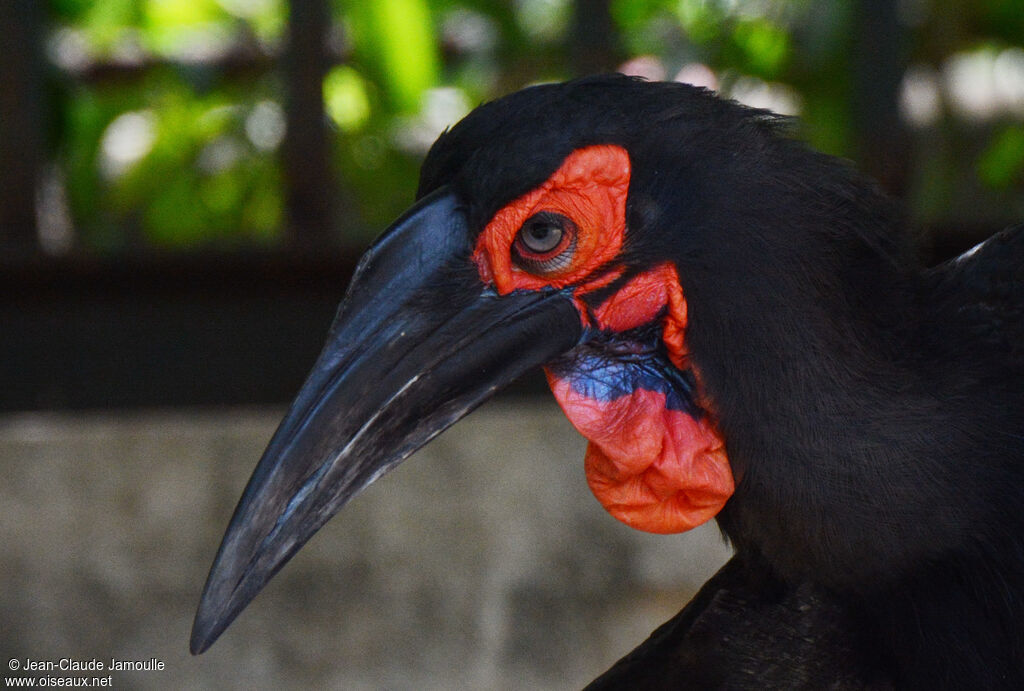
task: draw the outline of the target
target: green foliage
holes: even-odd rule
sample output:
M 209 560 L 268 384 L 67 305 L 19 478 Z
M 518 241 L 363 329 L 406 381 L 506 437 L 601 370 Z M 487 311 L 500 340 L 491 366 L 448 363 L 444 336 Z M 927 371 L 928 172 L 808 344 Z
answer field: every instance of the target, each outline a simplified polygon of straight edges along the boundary
M 680 24 L 690 39 L 699 44 L 706 44 L 718 38 L 721 34 L 724 17 L 716 3 L 705 2 L 704 0 L 680 0 L 676 7 L 676 13 Z
M 279 166 L 273 156 L 255 146 L 246 133 L 246 121 L 257 104 L 244 102 L 227 90 L 198 94 L 175 74 L 157 74 L 138 89 L 76 90 L 69 101 L 65 158 L 68 174 L 71 206 L 86 244 L 100 249 L 117 250 L 136 244 L 181 248 L 207 243 L 265 243 L 277 237 L 282 219 Z
M 780 76 L 791 51 L 789 35 L 786 30 L 770 21 L 759 19 L 738 21 L 732 33 L 732 41 L 740 52 L 739 62 L 748 67 L 750 73 L 767 79 L 774 79 Z
M 286 13 L 285 0 L 50 0 L 52 14 L 57 21 L 72 27 L 82 35 L 91 50 L 98 55 L 109 55 L 131 43 L 160 55 L 176 55 L 191 46 L 203 49 L 201 43 L 221 40 L 240 24 L 262 40 L 273 41 L 281 37 L 285 24 Z
M 1005 189 L 1024 178 L 1024 126 L 1010 126 L 999 131 L 979 159 L 977 165 L 978 175 L 985 184 L 994 189 Z
M 346 65 L 334 67 L 324 79 L 324 99 L 326 111 L 335 124 L 344 132 L 357 132 L 365 126 L 371 114 L 371 107 L 368 84 L 356 70 Z
M 256 68 L 228 76 L 209 65 L 225 55 L 280 55 L 284 49 L 289 0 L 48 0 L 51 22 L 48 48 L 56 63 L 72 70 L 57 79 L 55 159 L 60 166 L 81 248 L 113 253 L 139 247 L 181 249 L 209 246 L 274 246 L 283 240 L 284 198 L 280 151 L 285 105 L 282 72 Z M 405 207 L 415 191 L 419 161 L 432 138 L 472 105 L 534 82 L 573 76 L 573 50 L 588 37 L 575 35 L 574 13 L 601 7 L 581 0 L 333 0 L 330 46 L 342 61 L 326 70 L 323 94 L 341 213 L 338 220 L 349 244 L 362 244 Z M 854 156 L 854 132 L 857 0 L 611 0 L 609 9 L 618 47 L 604 46 L 610 56 L 644 57 L 671 79 L 683 68 L 703 68 L 724 95 L 786 94 L 804 122 L 800 132 L 817 148 L 837 155 Z M 940 82 L 942 105 L 926 133 L 946 153 L 941 157 L 917 156 L 932 167 L 913 199 L 917 218 L 937 219 L 968 177 L 1024 208 L 1024 129 L 1020 106 L 1006 106 L 988 121 L 968 125 L 975 148 L 960 154 L 962 116 L 949 106 L 948 83 Z M 909 60 L 941 73 L 952 55 L 978 45 L 994 46 L 993 53 L 1024 43 L 1024 0 L 948 0 L 932 3 L 902 3 Z M 163 62 L 139 75 L 80 81 L 72 65 L 83 63 Z
M 375 0 L 371 2 L 353 0 L 344 4 L 345 15 L 350 24 L 361 63 L 374 73 L 377 81 L 382 84 L 390 105 L 396 112 L 413 113 L 418 109 L 423 92 L 439 82 L 439 62 L 438 47 L 434 32 L 429 4 L 424 0 Z

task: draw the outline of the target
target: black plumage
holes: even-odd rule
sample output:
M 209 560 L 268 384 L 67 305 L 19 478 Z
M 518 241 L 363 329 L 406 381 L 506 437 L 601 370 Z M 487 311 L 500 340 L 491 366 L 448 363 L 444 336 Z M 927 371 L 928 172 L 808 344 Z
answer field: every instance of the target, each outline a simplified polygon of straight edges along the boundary
M 627 210 L 630 232 L 626 252 L 635 266 L 673 258 L 692 313 L 687 337 L 693 358 L 719 416 L 738 487 L 717 521 L 739 553 L 680 616 L 637 652 L 654 687 L 669 678 L 676 687 L 827 687 L 833 669 L 838 687 L 877 684 L 919 688 L 1024 688 L 1024 228 L 1007 230 L 961 257 L 927 271 L 917 264 L 911 239 L 893 204 L 846 163 L 814 152 L 786 135 L 786 121 L 680 84 L 652 84 L 613 76 L 531 89 L 481 108 L 439 141 L 424 165 L 422 190 L 453 180 L 484 220 L 507 200 L 539 183 L 570 150 L 592 143 L 617 143 L 629 150 L 634 169 Z M 598 688 L 638 686 L 620 666 Z M 860 660 L 837 654 L 829 646 L 859 651 Z M 717 653 L 694 656 L 712 640 Z
M 610 76 L 531 88 L 478 108 L 438 140 L 422 167 L 418 209 L 394 231 L 403 234 L 442 199 L 458 214 L 457 232 L 467 233 L 422 298 L 479 289 L 467 272 L 469 247 L 498 209 L 544 182 L 570 153 L 593 144 L 614 144 L 628 151 L 631 166 L 621 278 L 581 299 L 594 308 L 632 277 L 667 260 L 675 266 L 690 314 L 685 338 L 702 395 L 726 444 L 737 489 L 716 519 L 737 553 L 680 614 L 594 683 L 593 688 L 1024 688 L 1024 226 L 1002 232 L 965 255 L 934 268 L 922 268 L 896 206 L 846 163 L 811 150 L 788 134 L 789 121 L 689 86 Z M 429 429 L 378 433 L 373 416 L 354 434 L 383 460 L 359 464 L 359 482 L 345 480 L 328 503 L 313 505 L 314 526 L 299 511 L 322 474 L 335 472 L 335 458 L 313 472 L 287 458 L 294 437 L 322 456 L 342 442 L 302 436 L 309 425 L 328 435 L 330 423 L 303 423 L 320 408 L 294 409 L 246 492 L 208 583 L 209 610 L 198 618 L 193 648 L 202 651 L 305 539 L 363 485 L 373 467 L 390 467 L 489 394 L 481 390 L 435 415 Z M 325 370 L 333 361 L 363 357 L 346 345 L 340 356 L 325 349 L 320 382 L 305 396 L 311 400 L 346 375 Z M 564 352 L 566 343 L 588 338 L 575 330 L 536 348 L 537 357 Z M 544 330 L 575 312 L 545 312 Z M 301 523 L 300 538 L 276 544 L 291 535 L 290 522 Z M 474 376 L 485 376 L 492 363 L 482 358 Z M 530 298 L 529 310 L 554 296 Z M 236 545 L 258 545 L 253 557 Z M 362 274 L 384 273 L 369 262 Z M 379 262 L 393 261 L 381 245 Z

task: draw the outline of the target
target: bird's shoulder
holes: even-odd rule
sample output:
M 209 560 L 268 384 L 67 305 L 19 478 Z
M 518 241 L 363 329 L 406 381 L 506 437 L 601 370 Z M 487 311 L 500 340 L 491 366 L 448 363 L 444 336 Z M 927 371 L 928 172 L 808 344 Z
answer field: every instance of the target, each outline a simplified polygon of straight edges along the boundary
M 938 321 L 954 320 L 976 344 L 985 346 L 999 353 L 1002 366 L 1024 374 L 1024 224 L 1003 230 L 958 256 L 927 271 L 925 276 L 932 298 L 934 318 Z
M 860 622 L 845 603 L 811 582 L 790 586 L 776 579 L 765 567 L 737 555 L 709 581 L 680 613 L 661 626 L 642 644 L 587 687 L 587 691 L 726 688 L 733 689 L 893 689 L 887 671 L 878 667 L 876 654 L 866 649 Z

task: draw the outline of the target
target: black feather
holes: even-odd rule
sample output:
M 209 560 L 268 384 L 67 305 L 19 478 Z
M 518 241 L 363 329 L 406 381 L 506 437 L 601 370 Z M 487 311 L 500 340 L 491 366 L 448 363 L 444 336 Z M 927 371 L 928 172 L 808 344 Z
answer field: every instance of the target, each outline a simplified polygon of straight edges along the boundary
M 618 144 L 628 150 L 633 168 L 627 207 L 627 234 L 622 260 L 635 272 L 667 259 L 675 261 L 689 308 L 688 345 L 726 442 L 738 489 L 717 520 L 739 553 L 685 610 L 594 685 L 602 688 L 1024 688 L 1024 228 L 1005 231 L 966 256 L 927 271 L 916 263 L 914 247 L 894 204 L 844 162 L 814 152 L 789 136 L 789 121 L 721 99 L 700 88 L 611 76 L 534 87 L 481 107 L 439 139 L 423 166 L 419 195 L 450 184 L 464 199 L 477 232 L 501 206 L 541 183 L 573 149 L 596 143 Z

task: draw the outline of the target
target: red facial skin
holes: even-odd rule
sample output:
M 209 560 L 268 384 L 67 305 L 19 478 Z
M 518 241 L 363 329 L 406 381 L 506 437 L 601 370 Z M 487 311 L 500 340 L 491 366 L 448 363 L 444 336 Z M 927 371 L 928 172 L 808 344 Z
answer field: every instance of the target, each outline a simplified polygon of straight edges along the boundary
M 614 259 L 621 249 L 625 228 L 625 207 L 630 175 L 630 161 L 624 149 L 613 146 L 593 146 L 575 151 L 567 157 L 561 167 L 541 186 L 517 199 L 496 213 L 479 238 L 473 257 L 485 282 L 494 284 L 500 295 L 517 289 L 536 290 L 549 286 L 560 288 L 582 281 L 603 264 Z M 532 274 L 516 266 L 512 260 L 511 247 L 520 228 L 527 219 L 540 211 L 553 211 L 572 218 L 579 231 L 572 260 L 565 269 L 541 276 Z M 605 283 L 615 279 L 612 275 Z
M 734 484 L 723 441 L 706 414 L 698 420 L 686 412 L 667 408 L 664 393 L 640 388 L 611 400 L 591 399 L 548 371 L 549 384 L 570 421 L 589 441 L 585 462 L 588 484 L 599 501 L 614 517 L 637 529 L 661 534 L 686 531 L 714 517 L 732 494 Z M 625 210 L 630 174 L 630 160 L 624 148 L 602 144 L 573 151 L 545 183 L 499 210 L 481 234 L 473 255 L 482 279 L 503 295 L 515 290 L 575 286 L 573 293 L 577 298 L 621 277 L 623 268 L 617 267 L 590 278 L 599 267 L 607 269 L 621 250 L 625 233 Z M 592 311 L 598 328 L 616 333 L 651 323 L 662 313 L 663 338 L 672 363 L 681 370 L 690 367 L 685 342 L 687 307 L 674 266 L 667 262 L 637 276 Z M 512 246 L 523 222 L 540 211 L 556 212 L 570 218 L 578 228 L 571 260 L 555 272 L 532 274 L 514 263 Z M 587 308 L 577 299 L 582 323 L 592 326 Z

